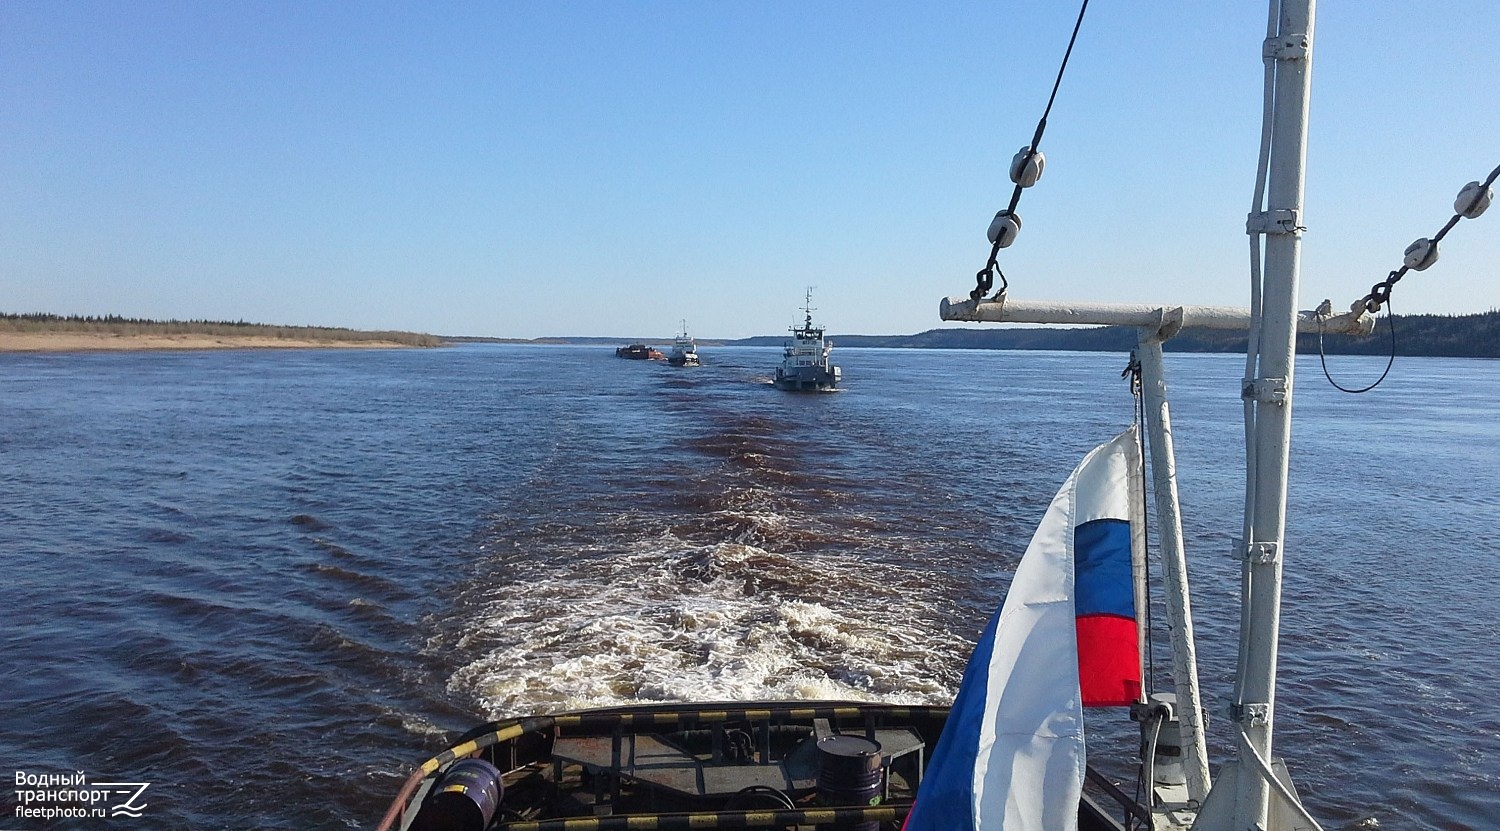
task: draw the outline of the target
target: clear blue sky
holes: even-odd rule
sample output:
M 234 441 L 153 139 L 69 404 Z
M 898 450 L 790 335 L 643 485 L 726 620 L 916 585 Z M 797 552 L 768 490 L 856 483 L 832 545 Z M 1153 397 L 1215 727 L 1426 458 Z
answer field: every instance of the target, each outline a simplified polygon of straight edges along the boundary
M 796 317 L 804 286 L 815 285 L 818 316 L 834 333 L 910 333 L 936 327 L 939 298 L 968 292 L 987 252 L 986 225 L 1008 198 L 1007 161 L 1031 137 L 1077 9 L 1072 3 L 722 2 L 6 2 L 0 3 L 0 310 L 239 320 L 504 336 L 670 336 L 682 318 L 702 338 L 781 333 Z M 1243 304 L 1248 246 L 1244 236 L 1259 126 L 1260 45 L 1267 13 L 1262 2 L 1094 2 L 1046 133 L 1047 175 L 1021 200 L 1024 234 L 1001 258 L 1016 298 Z M 1406 244 L 1442 226 L 1459 186 L 1500 164 L 1500 3 L 1488 0 L 1430 3 L 1323 0 L 1318 18 L 1302 305 L 1330 297 L 1342 309 L 1398 264 Z M 1449 234 L 1440 263 L 1397 286 L 1396 311 L 1458 313 L 1500 308 L 1500 209 Z

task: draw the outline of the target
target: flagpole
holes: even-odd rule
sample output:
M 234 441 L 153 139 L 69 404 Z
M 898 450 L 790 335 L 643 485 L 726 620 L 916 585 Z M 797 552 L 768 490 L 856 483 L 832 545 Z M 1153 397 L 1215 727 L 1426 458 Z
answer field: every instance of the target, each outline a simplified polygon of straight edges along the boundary
M 1172 671 L 1177 700 L 1188 799 L 1203 804 L 1211 787 L 1202 704 L 1197 667 L 1190 597 L 1175 467 L 1175 455 L 1166 389 L 1161 337 L 1158 329 L 1143 326 L 1137 353 L 1141 366 L 1141 377 L 1158 527 L 1158 537 L 1164 572 L 1165 600 L 1172 647 Z

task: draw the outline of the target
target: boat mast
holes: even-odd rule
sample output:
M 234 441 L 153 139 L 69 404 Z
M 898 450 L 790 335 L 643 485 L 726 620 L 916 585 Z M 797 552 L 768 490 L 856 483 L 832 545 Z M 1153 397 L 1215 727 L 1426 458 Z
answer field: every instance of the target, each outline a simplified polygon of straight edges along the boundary
M 1233 820 L 1225 828 L 1267 828 L 1271 767 L 1291 421 L 1307 127 L 1315 0 L 1271 0 L 1277 15 L 1277 31 L 1265 41 L 1263 56 L 1275 63 L 1266 209 L 1249 217 L 1247 228 L 1264 235 L 1265 262 L 1261 293 L 1263 299 L 1253 371 L 1242 388 L 1253 416 L 1247 426 L 1247 535 L 1242 545 L 1241 663 L 1232 710 L 1239 755 L 1234 776 L 1220 776 L 1221 787 L 1233 787 Z M 1205 810 L 1201 827 L 1217 827 L 1219 818 Z M 1219 810 L 1229 806 L 1218 800 Z

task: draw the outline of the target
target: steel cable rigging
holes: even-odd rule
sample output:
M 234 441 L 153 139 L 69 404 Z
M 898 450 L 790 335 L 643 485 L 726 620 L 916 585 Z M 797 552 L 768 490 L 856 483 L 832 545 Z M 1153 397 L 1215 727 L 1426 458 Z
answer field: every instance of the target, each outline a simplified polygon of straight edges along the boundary
M 997 263 L 999 251 L 1013 243 L 1020 231 L 1021 220 L 1016 211 L 1023 190 L 1035 184 L 1039 179 L 1045 165 L 1045 158 L 1039 149 L 1040 142 L 1088 7 L 1088 0 L 1083 0 L 1046 106 L 1029 144 L 1016 153 L 1010 167 L 1010 177 L 1015 186 L 1007 207 L 997 212 L 989 227 L 987 236 L 992 246 L 986 265 L 976 273 L 976 287 L 969 295 L 976 303 L 990 292 L 997 274 L 1002 282 L 998 293 L 1003 296 L 1009 284 Z

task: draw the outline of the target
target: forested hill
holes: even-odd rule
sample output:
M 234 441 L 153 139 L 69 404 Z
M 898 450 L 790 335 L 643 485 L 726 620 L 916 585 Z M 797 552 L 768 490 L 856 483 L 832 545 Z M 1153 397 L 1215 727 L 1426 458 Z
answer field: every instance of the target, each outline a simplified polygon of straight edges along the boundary
M 1500 309 L 1484 313 L 1454 316 L 1434 315 L 1409 315 L 1379 318 L 1373 335 L 1365 338 L 1330 334 L 1323 341 L 1328 354 L 1389 354 L 1391 349 L 1390 326 L 1394 320 L 1397 354 L 1411 356 L 1479 357 L 1500 358 Z M 934 329 L 912 335 L 875 336 L 863 335 L 831 335 L 837 347 L 949 348 L 1128 352 L 1137 343 L 1137 332 L 1133 327 L 1059 328 L 1018 328 L 997 326 L 985 329 Z M 1245 335 L 1189 327 L 1163 345 L 1166 351 L 1189 352 L 1245 352 Z M 1317 334 L 1300 334 L 1297 351 L 1310 354 L 1319 351 Z M 784 337 L 756 337 L 727 343 L 750 345 L 779 345 Z

